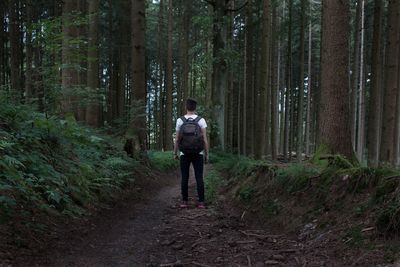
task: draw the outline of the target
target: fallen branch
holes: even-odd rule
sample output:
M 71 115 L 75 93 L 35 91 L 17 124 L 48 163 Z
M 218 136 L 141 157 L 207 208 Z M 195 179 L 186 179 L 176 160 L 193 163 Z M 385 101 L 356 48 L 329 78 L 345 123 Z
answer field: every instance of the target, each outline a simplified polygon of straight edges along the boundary
M 251 259 L 249 255 L 247 255 L 248 265 L 250 267 L 252 267 Z
M 249 236 L 256 237 L 261 239 L 276 238 L 280 237 L 280 235 L 264 235 L 253 233 L 249 233 L 245 231 L 240 230 L 240 232 L 247 236 Z

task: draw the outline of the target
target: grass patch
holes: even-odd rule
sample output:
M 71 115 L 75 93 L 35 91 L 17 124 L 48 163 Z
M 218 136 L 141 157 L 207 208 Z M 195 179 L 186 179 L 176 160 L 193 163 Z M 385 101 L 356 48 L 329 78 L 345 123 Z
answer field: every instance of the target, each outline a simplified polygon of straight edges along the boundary
M 152 167 L 153 167 L 158 170 L 161 171 L 165 172 L 174 170 L 178 168 L 179 164 L 179 160 L 175 160 L 171 151 L 164 151 L 166 152 L 160 151 L 149 151 L 148 154 Z
M 218 192 L 225 184 L 225 181 L 218 171 L 214 170 L 212 170 L 205 176 L 204 180 L 205 188 L 205 197 L 207 201 L 207 202 L 211 203 L 216 201 Z
M 291 193 L 302 190 L 308 186 L 310 177 L 312 177 L 320 174 L 320 172 L 317 168 L 300 164 L 291 164 L 289 167 L 285 168 L 278 169 L 275 176 L 274 181 L 275 184 Z

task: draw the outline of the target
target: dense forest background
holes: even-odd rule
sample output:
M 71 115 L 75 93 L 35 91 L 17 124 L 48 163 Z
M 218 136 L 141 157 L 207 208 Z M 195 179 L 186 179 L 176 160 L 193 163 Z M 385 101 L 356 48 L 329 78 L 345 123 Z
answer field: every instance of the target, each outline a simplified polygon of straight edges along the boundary
M 398 166 L 400 162 L 399 152 L 400 142 L 399 66 L 400 4 L 396 1 L 373 0 L 341 1 L 289 0 L 284 1 L 264 0 L 208 0 L 200 1 L 178 0 L 119 0 L 76 0 L 56 1 L 10 0 L 0 2 L 2 16 L 0 36 L 0 75 L 1 97 L 12 103 L 29 105 L 48 115 L 61 115 L 94 127 L 106 127 L 131 139 L 137 150 L 172 150 L 175 119 L 185 112 L 183 103 L 188 96 L 199 100 L 199 113 L 209 121 L 211 145 L 224 150 L 260 158 L 301 159 L 315 152 L 330 154 L 338 153 L 376 166 L 379 162 Z

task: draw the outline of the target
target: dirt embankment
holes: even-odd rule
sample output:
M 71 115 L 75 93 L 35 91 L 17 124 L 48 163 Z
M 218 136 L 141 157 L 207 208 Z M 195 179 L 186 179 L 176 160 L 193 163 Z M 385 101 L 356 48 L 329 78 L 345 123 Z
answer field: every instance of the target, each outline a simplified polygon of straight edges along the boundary
M 313 239 L 305 237 L 314 231 L 312 224 L 303 230 L 303 236 L 283 232 L 259 223 L 240 208 L 234 206 L 230 200 L 221 196 L 217 204 L 209 206 L 206 210 L 195 208 L 195 187 L 192 178 L 190 209 L 177 209 L 179 202 L 180 180 L 177 174 L 159 176 L 157 180 L 169 185 L 162 187 L 159 191 L 147 189 L 157 187 L 154 183 L 143 184 L 141 192 L 148 192 L 147 200 L 127 199 L 114 207 L 104 211 L 83 224 L 67 228 L 43 251 L 37 253 L 18 255 L 9 263 L 18 266 L 199 266 L 203 267 L 212 266 L 379 266 L 389 266 L 379 251 L 373 250 L 367 253 L 354 251 L 348 252 L 341 248 L 331 246 L 327 237 L 333 234 L 322 235 Z

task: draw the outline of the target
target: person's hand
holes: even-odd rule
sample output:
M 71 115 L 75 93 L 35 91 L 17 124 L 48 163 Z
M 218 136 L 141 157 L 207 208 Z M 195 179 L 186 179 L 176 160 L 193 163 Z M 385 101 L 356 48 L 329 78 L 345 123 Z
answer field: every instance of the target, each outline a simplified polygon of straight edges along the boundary
M 208 164 L 209 162 L 209 157 L 207 153 L 204 157 L 205 164 Z

